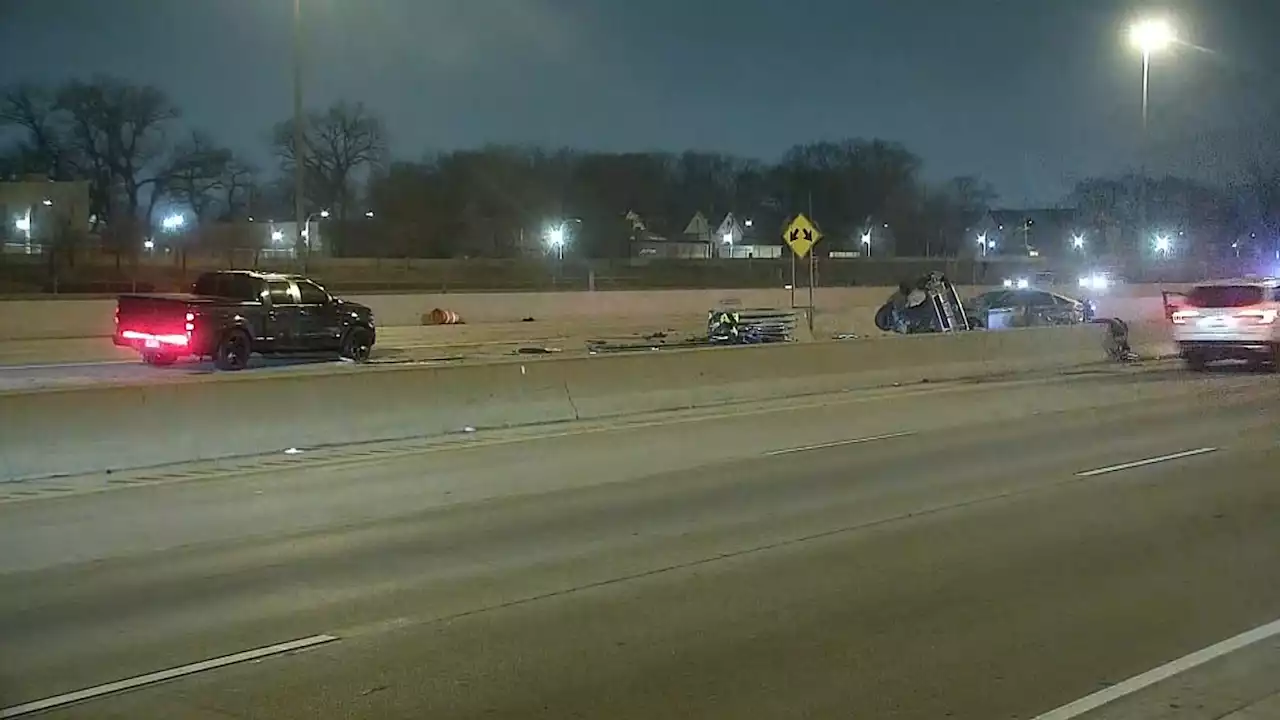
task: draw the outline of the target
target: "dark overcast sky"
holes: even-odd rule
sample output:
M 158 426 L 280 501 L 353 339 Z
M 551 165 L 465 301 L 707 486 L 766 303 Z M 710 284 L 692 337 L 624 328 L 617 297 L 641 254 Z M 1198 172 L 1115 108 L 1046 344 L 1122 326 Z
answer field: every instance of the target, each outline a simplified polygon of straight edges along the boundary
M 1151 167 L 1221 178 L 1249 151 L 1267 109 L 1280 107 L 1280 0 L 1173 0 L 1157 6 L 1124 0 L 305 0 L 308 106 L 344 98 L 362 100 L 387 118 L 395 155 L 413 158 L 426 151 L 502 141 L 608 149 L 709 149 L 771 159 L 796 142 L 856 136 L 898 139 L 923 157 L 930 178 L 973 172 L 995 183 L 1006 204 L 1054 202 L 1081 176 L 1132 169 L 1138 165 L 1140 62 L 1122 35 L 1127 20 L 1153 9 L 1176 20 L 1183 35 L 1212 52 L 1183 48 L 1156 61 L 1152 90 Z M 291 0 L 0 0 L 0 84 L 23 79 L 50 81 L 105 72 L 161 86 L 183 107 L 188 121 L 263 162 L 269 124 L 291 113 Z

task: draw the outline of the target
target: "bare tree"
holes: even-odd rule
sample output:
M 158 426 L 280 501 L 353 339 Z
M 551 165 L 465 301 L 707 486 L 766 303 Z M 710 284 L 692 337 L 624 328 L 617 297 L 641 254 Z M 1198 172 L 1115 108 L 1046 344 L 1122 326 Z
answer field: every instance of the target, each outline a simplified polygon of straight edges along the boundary
M 72 170 L 65 125 L 59 117 L 54 96 L 41 87 L 26 82 L 7 88 L 0 96 L 0 127 L 18 127 L 27 134 L 14 155 L 16 164 L 25 173 L 43 173 L 56 180 L 68 180 Z
M 362 169 L 380 164 L 386 154 L 386 135 L 383 120 L 369 112 L 362 103 L 338 102 L 323 112 L 309 113 L 305 120 L 305 168 L 307 186 L 304 190 L 311 207 L 333 208 L 340 220 L 350 217 L 355 176 Z M 295 161 L 294 125 L 291 120 L 276 124 L 273 133 L 274 150 L 286 174 L 292 171 Z
M 57 107 L 69 116 L 75 150 L 88 158 L 92 173 L 101 180 L 104 173 L 109 177 L 109 196 L 120 193 L 125 204 L 123 211 L 136 218 L 143 191 L 161 180 L 165 169 L 162 164 L 166 149 L 166 133 L 169 123 L 179 117 L 179 111 L 162 90 L 148 86 L 135 86 L 118 79 L 102 76 L 88 82 L 71 81 L 57 93 Z
M 177 202 L 189 206 L 198 223 L 203 223 L 213 211 L 220 192 L 225 188 L 227 171 L 234 159 L 230 150 L 217 146 L 207 134 L 195 130 L 187 139 L 175 148 L 173 160 L 165 175 L 164 184 L 168 195 Z

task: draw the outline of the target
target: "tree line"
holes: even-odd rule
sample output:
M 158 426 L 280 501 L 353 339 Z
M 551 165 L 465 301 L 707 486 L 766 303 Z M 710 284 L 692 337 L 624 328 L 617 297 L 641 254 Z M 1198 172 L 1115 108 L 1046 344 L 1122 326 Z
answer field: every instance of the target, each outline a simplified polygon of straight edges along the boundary
M 625 257 L 638 233 L 678 239 L 692 215 L 700 211 L 714 223 L 728 212 L 751 221 L 765 243 L 776 243 L 777 230 L 796 212 L 811 213 L 833 245 L 856 249 L 859 236 L 870 228 L 884 229 L 898 255 L 954 255 L 973 250 L 969 232 L 998 198 L 993 186 L 971 175 L 934 183 L 924 180 L 922 159 L 897 142 L 858 138 L 796 145 L 772 163 L 717 153 L 612 153 L 502 146 L 427 154 L 415 162 L 389 158 L 385 121 L 361 103 L 339 102 L 304 117 L 304 204 L 309 214 L 328 209 L 337 227 L 334 250 L 339 254 L 420 257 L 510 257 L 534 247 L 549 223 L 572 222 L 572 253 L 590 257 Z M 163 90 L 106 76 L 68 81 L 55 87 L 21 83 L 0 94 L 0 124 L 18 132 L 14 141 L 0 150 L 0 177 L 36 176 L 89 182 L 93 231 L 131 249 L 169 207 L 179 207 L 198 223 L 293 218 L 295 127 L 291 118 L 274 125 L 270 136 L 272 167 L 260 168 L 204 130 L 184 124 L 180 109 Z M 1180 178 L 1098 178 L 1082 181 L 1062 205 L 1078 209 L 1081 222 L 1118 224 L 1138 244 L 1140 215 L 1152 222 L 1212 224 L 1222 237 L 1235 237 L 1250 227 L 1280 235 L 1280 165 L 1261 163 L 1243 184 L 1222 189 Z M 373 210 L 376 223 L 356 222 Z

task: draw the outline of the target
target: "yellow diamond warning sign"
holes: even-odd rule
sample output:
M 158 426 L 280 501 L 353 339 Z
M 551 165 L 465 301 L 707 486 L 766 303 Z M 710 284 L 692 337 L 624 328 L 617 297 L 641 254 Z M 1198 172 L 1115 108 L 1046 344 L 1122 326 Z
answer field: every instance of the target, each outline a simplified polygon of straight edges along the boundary
M 804 214 L 799 214 L 786 229 L 782 237 L 798 258 L 805 258 L 823 236 Z

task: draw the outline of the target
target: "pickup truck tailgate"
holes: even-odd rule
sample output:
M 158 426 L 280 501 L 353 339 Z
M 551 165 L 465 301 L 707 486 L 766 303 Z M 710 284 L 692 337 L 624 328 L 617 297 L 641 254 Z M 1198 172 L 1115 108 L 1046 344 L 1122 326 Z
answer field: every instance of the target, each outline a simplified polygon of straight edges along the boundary
M 198 296 L 183 294 L 166 295 L 123 295 L 118 298 L 115 322 L 115 337 L 117 344 L 131 344 L 129 340 L 137 340 L 144 336 L 159 336 L 174 337 L 185 336 L 188 332 L 188 314 L 201 305 L 207 303 L 208 299 Z

